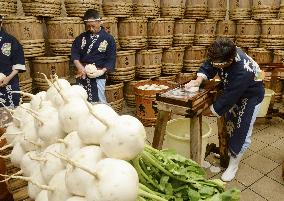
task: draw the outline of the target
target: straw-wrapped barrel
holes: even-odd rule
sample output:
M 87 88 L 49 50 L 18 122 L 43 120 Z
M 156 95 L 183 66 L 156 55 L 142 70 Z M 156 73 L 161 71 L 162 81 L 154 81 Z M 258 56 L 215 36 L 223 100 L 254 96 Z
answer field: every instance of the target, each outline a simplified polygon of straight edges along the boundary
M 114 37 L 116 44 L 116 48 L 119 49 L 120 49 L 120 47 L 118 37 L 118 30 L 117 19 L 114 17 L 102 17 L 102 24 L 105 29 L 105 31 L 112 35 Z
M 219 1 L 213 0 L 215 1 L 209 0 L 208 3 L 208 18 L 218 20 L 224 20 L 226 15 L 227 4 L 227 0 L 217 0 Z
M 94 9 L 99 11 L 100 9 L 100 0 L 64 0 L 65 6 L 68 16 L 73 17 L 83 17 L 84 14 L 86 10 L 90 9 Z
M 229 6 L 229 11 L 230 19 L 233 20 L 237 20 L 250 19 L 251 17 L 251 3 L 253 2 L 246 0 L 230 0 L 229 2 L 230 8 Z
M 30 16 L 36 16 L 51 17 L 55 17 L 60 15 L 61 7 L 61 0 L 21 0 L 23 8 L 25 15 Z
M 207 46 L 211 44 L 214 40 L 216 36 L 216 26 L 217 22 L 214 20 L 210 19 L 207 19 L 199 21 L 196 24 L 196 33 L 194 42 L 196 46 Z
M 260 34 L 261 31 L 260 24 L 258 21 L 254 20 L 241 20 L 237 22 L 237 27 L 236 44 L 241 47 L 247 47 L 245 48 L 253 47 L 257 47 L 258 45 Z
M 35 17 L 29 16 L 31 17 L 20 17 L 14 16 L 16 17 L 9 16 L 4 20 L 4 24 L 3 25 L 7 32 L 11 34 L 19 40 L 23 47 L 25 55 L 25 57 L 31 57 L 40 56 L 44 54 L 45 50 L 45 45 L 43 33 L 43 25 L 42 21 L 40 21 Z
M 147 20 L 146 18 L 136 17 L 128 17 L 130 18 L 125 18 L 120 20 L 118 23 L 119 42 L 122 49 L 142 49 L 146 47 L 147 43 Z
M 248 55 L 254 59 L 258 64 L 265 64 L 272 63 L 273 59 L 273 55 L 271 51 L 264 48 L 249 48 L 248 51 Z
M 6 16 L 7 15 L 12 15 L 16 13 L 17 11 L 17 0 L 0 0 L 0 15 Z
M 170 0 L 161 0 L 160 3 L 161 9 L 160 7 L 161 13 L 161 17 L 181 18 L 183 18 L 185 10 L 185 5 L 186 1 L 184 0 L 174 0 L 176 1 Z
M 167 75 L 174 75 L 179 74 L 182 70 L 183 66 L 184 48 L 182 47 L 171 47 L 173 48 L 164 49 L 162 59 L 162 74 Z
M 280 6 L 280 0 L 253 0 L 252 9 L 252 15 L 253 19 L 272 19 L 277 18 Z
M 133 0 L 133 10 L 134 16 L 140 16 L 150 18 L 155 18 L 159 16 L 160 10 L 160 1 L 156 0 Z
M 125 82 L 129 81 L 134 80 L 135 76 L 135 67 L 136 69 L 135 62 L 135 50 L 129 50 L 127 51 L 118 51 L 117 54 L 116 59 L 116 63 L 115 72 L 109 73 L 109 79 L 113 82 L 115 83 L 120 82 Z
M 174 32 L 173 42 L 173 46 L 192 46 L 192 45 L 194 41 L 195 32 L 195 28 L 196 20 L 194 19 L 180 19 L 182 20 L 177 20 L 175 21 Z
M 261 32 L 260 43 L 260 47 L 264 47 L 268 49 L 276 49 L 274 50 L 280 49 L 278 50 L 284 49 L 284 19 L 275 19 L 271 20 L 263 20 L 261 24 Z
M 236 33 L 236 23 L 234 21 L 228 20 L 224 20 L 222 21 L 218 21 L 217 25 L 216 34 L 217 36 L 230 38 L 231 40 L 235 41 Z
M 119 113 L 120 112 L 122 111 L 124 103 L 123 89 L 124 85 L 123 83 L 118 83 L 114 84 L 112 83 L 108 83 L 106 84 L 105 93 L 107 101 L 115 111 Z
M 50 46 L 52 50 L 55 55 L 69 55 L 71 54 L 71 50 L 72 44 L 75 38 L 85 30 L 84 28 L 84 24 L 82 19 L 77 17 L 55 17 L 57 18 L 52 18 L 47 21 L 48 39 Z
M 108 16 L 121 17 L 130 17 L 133 13 L 133 1 L 131 0 L 103 0 L 103 9 L 104 15 Z
M 202 19 L 206 18 L 207 14 L 208 4 L 208 0 L 187 0 L 186 3 L 185 14 L 185 18 L 192 19 Z
M 206 47 L 202 46 L 191 46 L 193 47 L 186 48 L 184 54 L 184 67 L 183 69 L 187 72 L 197 72 L 200 67 L 203 61 L 205 60 L 206 56 Z

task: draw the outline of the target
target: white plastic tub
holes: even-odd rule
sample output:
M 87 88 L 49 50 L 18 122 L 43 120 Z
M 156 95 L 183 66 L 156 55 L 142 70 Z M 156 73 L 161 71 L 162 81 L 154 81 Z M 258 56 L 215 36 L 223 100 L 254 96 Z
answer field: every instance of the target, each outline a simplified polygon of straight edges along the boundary
M 276 93 L 273 90 L 269 89 L 265 89 L 265 93 L 264 98 L 261 104 L 260 109 L 257 115 L 257 117 L 265 117 L 268 111 L 268 110 L 272 96 Z
M 174 149 L 179 154 L 184 156 L 188 158 L 190 158 L 190 132 L 189 134 L 190 128 L 190 122 L 188 118 L 178 118 L 180 119 L 175 119 L 168 122 L 166 129 L 166 131 L 165 148 Z M 206 148 L 207 143 L 208 145 L 208 139 L 211 134 L 212 130 L 210 126 L 205 122 L 202 122 L 202 162 L 203 162 L 205 154 Z

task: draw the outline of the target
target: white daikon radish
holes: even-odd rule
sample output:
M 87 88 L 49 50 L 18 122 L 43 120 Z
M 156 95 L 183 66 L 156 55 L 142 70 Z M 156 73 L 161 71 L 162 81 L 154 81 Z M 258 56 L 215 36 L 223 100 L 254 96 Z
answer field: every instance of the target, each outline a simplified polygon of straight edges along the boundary
M 88 186 L 87 193 L 86 197 L 87 201 L 136 201 L 138 196 L 139 182 L 138 175 L 134 167 L 127 162 L 122 160 L 108 158 L 100 161 L 97 164 L 95 172 L 95 180 L 93 185 Z
M 6 130 L 2 137 L 6 139 L 7 143 L 7 144 L 11 144 L 16 137 L 24 133 L 13 123 L 11 123 L 6 129 Z
M 25 124 L 22 128 L 23 133 L 20 138 L 20 142 L 23 148 L 26 152 L 37 150 L 41 148 L 41 145 L 37 142 L 39 142 L 39 138 L 38 137 L 36 128 L 34 124 L 34 120 L 32 121 L 31 121 L 27 124 Z
M 74 131 L 78 131 L 79 122 L 80 118 L 81 118 L 88 115 L 89 113 L 88 107 L 86 105 L 84 100 L 80 99 L 76 98 L 78 99 L 71 99 L 67 101 L 66 102 L 64 105 L 59 108 L 59 117 L 61 124 L 62 122 L 63 130 L 67 133 L 69 133 Z
M 111 122 L 116 121 L 116 120 L 119 115 L 108 105 L 99 103 L 97 104 L 91 105 L 89 102 L 88 105 L 95 115 L 96 116 L 98 115 L 102 121 L 103 120 L 105 122 Z
M 47 190 L 41 190 L 41 191 L 37 196 L 35 200 L 36 201 L 50 201 L 48 199 L 48 195 Z
M 41 104 L 43 101 L 47 101 L 45 100 L 46 96 L 46 92 L 44 91 L 42 91 L 38 93 L 35 95 L 34 95 L 30 93 L 19 91 L 14 91 L 11 93 L 18 93 L 24 96 L 27 96 L 31 98 L 30 105 L 31 107 L 30 108 L 36 111 L 40 109 Z
M 19 167 L 20 167 L 21 162 L 23 157 L 26 153 L 26 151 L 24 150 L 19 142 L 17 142 L 13 148 L 12 152 L 11 152 L 10 156 L 11 164 L 12 162 L 14 166 Z
M 39 183 L 37 184 L 45 185 L 46 183 L 42 175 L 42 173 L 39 167 L 40 166 L 37 166 L 33 167 L 33 172 L 31 176 L 32 177 L 30 177 L 33 182 L 28 182 L 28 191 L 29 197 L 33 198 L 31 199 L 36 199 L 37 195 L 41 192 L 42 189 L 33 183 L 34 182 Z
M 82 147 L 86 145 L 84 144 L 78 135 L 79 134 L 75 131 L 70 133 L 63 139 L 59 139 L 58 142 L 63 143 L 65 147 L 64 154 L 69 157 L 71 157 L 75 154 L 76 154 L 78 150 L 82 148 Z
M 68 199 L 73 196 L 68 192 L 68 191 L 65 184 L 66 170 L 61 170 L 53 176 L 48 185 L 49 185 L 48 198 L 49 201 L 63 201 Z
M 83 197 L 75 196 L 72 197 L 66 200 L 67 201 L 87 201 L 87 199 Z
M 85 66 L 85 70 L 87 74 L 92 74 L 96 72 L 97 70 L 97 69 L 96 65 L 92 64 L 89 64 Z
M 0 80 L 2 80 L 6 78 L 6 75 L 2 73 L 0 73 Z
M 27 113 L 26 109 L 23 108 L 31 108 L 30 103 L 24 103 L 22 104 L 14 110 L 13 115 L 13 121 L 17 127 L 22 127 L 29 122 L 33 120 L 33 117 Z
M 104 122 L 108 127 L 106 134 L 102 137 L 100 145 L 104 153 L 110 158 L 115 158 L 125 160 L 130 160 L 134 159 L 137 155 L 143 151 L 145 145 L 146 133 L 145 129 L 142 123 L 136 118 L 132 116 L 128 115 L 122 115 L 117 118 L 114 122 Z
M 29 152 L 25 154 L 22 158 L 20 165 L 21 170 L 23 171 L 23 175 L 29 177 L 31 176 L 35 168 L 40 168 L 40 163 L 38 161 L 30 159 L 33 158 L 37 158 L 39 155 L 39 153 L 35 151 L 31 151 L 33 152 Z
M 65 163 L 58 158 L 53 155 L 49 154 L 52 153 L 65 153 L 65 148 L 64 144 L 60 143 L 56 143 L 47 147 L 43 152 L 40 159 L 40 167 L 42 174 L 42 175 L 45 180 L 47 184 L 53 176 L 58 172 L 64 169 L 65 169 Z
M 93 176 L 83 170 L 72 165 L 68 164 L 66 168 L 66 170 L 67 168 L 65 182 L 66 180 L 66 186 L 69 192 L 75 195 L 80 196 L 85 196 L 86 194 L 86 190 L 88 186 L 92 185 L 93 180 Z M 95 146 L 88 146 L 81 148 L 70 160 L 75 161 L 80 164 L 92 171 L 94 171 L 97 163 L 105 157 L 100 148 L 101 147 Z
M 95 144 L 95 145 L 99 145 L 100 143 L 100 141 L 104 134 L 106 133 L 107 127 L 93 116 L 94 115 L 89 114 L 79 119 L 78 130 L 78 134 L 83 143 L 90 145 Z

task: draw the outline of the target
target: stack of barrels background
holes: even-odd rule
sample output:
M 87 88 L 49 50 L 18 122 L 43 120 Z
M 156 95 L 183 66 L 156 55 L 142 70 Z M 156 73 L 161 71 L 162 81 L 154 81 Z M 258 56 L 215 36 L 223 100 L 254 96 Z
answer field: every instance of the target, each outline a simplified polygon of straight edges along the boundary
M 98 10 L 102 16 L 103 24 L 106 30 L 114 36 L 117 47 L 117 54 L 116 71 L 108 74 L 107 91 L 107 98 L 109 102 L 117 111 L 121 111 L 124 100 L 130 106 L 135 106 L 135 94 L 131 87 L 141 80 L 153 79 L 158 80 L 161 76 L 163 80 L 173 81 L 188 81 L 195 74 L 206 56 L 206 48 L 219 36 L 225 36 L 230 38 L 260 64 L 275 63 L 282 63 L 284 52 L 284 0 L 218 0 L 214 1 L 208 0 L 142 0 L 33 0 L 1 0 L 0 14 L 7 16 L 4 25 L 6 30 L 20 40 L 24 47 L 27 64 L 30 68 L 31 75 L 26 74 L 20 77 L 22 90 L 29 92 L 44 90 L 48 87 L 42 76 L 39 72 L 51 75 L 56 73 L 59 77 L 74 78 L 74 67 L 70 61 L 70 51 L 73 39 L 85 30 L 82 17 L 87 9 L 92 8 Z M 281 101 L 283 85 L 283 72 L 276 75 L 279 82 L 276 88 L 272 87 L 276 92 L 276 101 Z M 270 87 L 271 78 L 267 72 L 266 86 Z
M 27 72 L 20 74 L 21 90 L 32 93 L 42 90 L 46 90 L 48 86 L 40 73 L 44 73 L 48 76 L 56 74 L 61 78 L 74 78 L 74 66 L 70 61 L 70 53 L 72 42 L 84 29 L 83 16 L 85 11 L 90 8 L 97 9 L 101 13 L 105 29 L 114 36 L 117 46 L 117 52 L 116 71 L 108 74 L 108 80 L 106 90 L 107 100 L 117 112 L 121 111 L 125 100 L 128 105 L 136 108 L 136 112 L 140 114 L 140 118 L 146 126 L 155 124 L 155 97 L 147 98 L 147 94 L 154 94 L 158 91 L 145 93 L 141 90 L 135 90 L 135 85 L 148 82 L 163 83 L 167 81 L 182 83 L 189 81 L 196 76 L 196 72 L 206 56 L 206 49 L 214 40 L 218 36 L 226 36 L 235 41 L 237 45 L 244 50 L 262 66 L 272 63 L 280 64 L 284 62 L 284 0 L 31 0 L 0 0 L 0 14 L 5 16 L 4 27 L 7 32 L 15 36 L 23 46 L 25 52 Z M 265 80 L 266 87 L 271 88 L 276 92 L 276 101 L 284 100 L 283 91 L 284 74 L 280 72 L 272 72 L 268 69 Z M 28 200 L 26 189 L 26 183 L 12 180 L 9 184 L 9 189 L 13 194 L 15 201 Z M 142 104 L 145 97 L 145 109 L 154 111 L 154 118 L 143 111 L 143 104 L 137 105 L 136 96 Z M 8 164 L 8 171 L 13 172 L 18 170 Z M 24 100 L 28 100 L 25 96 Z

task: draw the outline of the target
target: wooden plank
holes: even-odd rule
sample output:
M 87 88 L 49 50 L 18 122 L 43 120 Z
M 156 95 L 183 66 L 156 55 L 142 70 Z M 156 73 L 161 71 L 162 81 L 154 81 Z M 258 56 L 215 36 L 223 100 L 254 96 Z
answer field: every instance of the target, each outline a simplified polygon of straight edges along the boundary
M 171 117 L 171 112 L 169 111 L 159 110 L 159 112 L 157 118 L 157 122 L 155 128 L 153 140 L 152 146 L 157 149 L 162 149 L 164 138 L 166 130 L 167 123 L 168 121 Z
M 201 164 L 201 160 L 202 144 L 202 130 L 201 125 L 202 117 L 195 116 L 192 118 L 190 118 L 190 158 L 195 161 L 199 164 Z
M 225 118 L 223 117 L 217 119 L 218 131 L 219 144 L 220 156 L 220 163 L 221 167 L 227 168 L 229 163 L 228 149 L 229 135 L 227 134 L 226 127 Z

